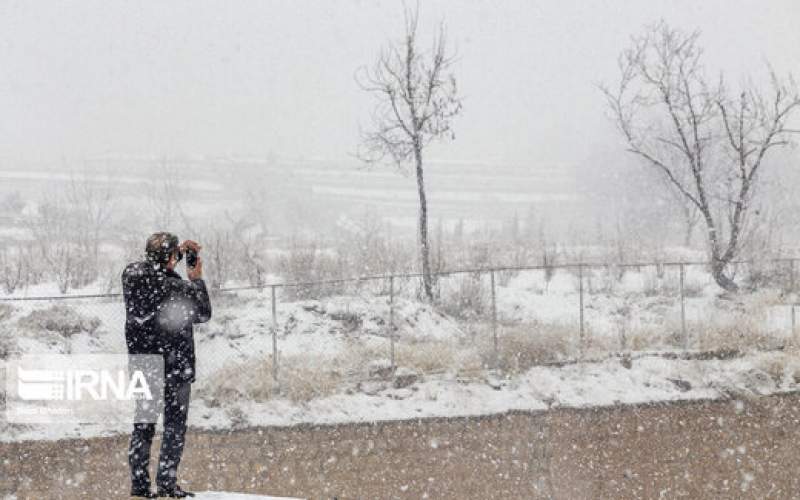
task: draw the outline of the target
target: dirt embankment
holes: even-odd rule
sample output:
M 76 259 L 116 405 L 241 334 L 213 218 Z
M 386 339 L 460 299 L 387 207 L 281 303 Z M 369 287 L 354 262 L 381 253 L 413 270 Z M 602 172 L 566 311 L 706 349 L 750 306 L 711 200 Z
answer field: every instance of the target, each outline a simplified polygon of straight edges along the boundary
M 583 410 L 559 409 L 535 413 L 514 413 L 485 417 L 360 424 L 243 430 L 223 433 L 191 432 L 180 475 L 189 489 L 234 491 L 324 499 L 456 498 L 461 499 L 625 499 L 629 498 L 800 499 L 800 394 L 750 400 L 676 403 Z M 128 486 L 126 452 L 127 436 L 82 440 L 0 444 L 0 494 L 16 494 L 18 498 L 110 499 L 126 497 Z

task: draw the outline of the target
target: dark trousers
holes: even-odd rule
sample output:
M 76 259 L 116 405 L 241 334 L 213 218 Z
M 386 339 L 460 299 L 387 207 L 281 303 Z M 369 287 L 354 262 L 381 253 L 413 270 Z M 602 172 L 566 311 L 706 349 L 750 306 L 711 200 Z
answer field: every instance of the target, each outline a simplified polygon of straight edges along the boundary
M 156 483 L 161 488 L 170 488 L 176 486 L 177 470 L 184 450 L 187 417 L 191 391 L 191 382 L 172 383 L 168 381 L 164 388 L 163 432 Z M 134 489 L 145 489 L 150 487 L 150 479 L 148 469 L 151 445 L 155 431 L 155 423 L 135 423 L 131 437 L 129 451 L 129 463 L 131 471 L 131 481 Z

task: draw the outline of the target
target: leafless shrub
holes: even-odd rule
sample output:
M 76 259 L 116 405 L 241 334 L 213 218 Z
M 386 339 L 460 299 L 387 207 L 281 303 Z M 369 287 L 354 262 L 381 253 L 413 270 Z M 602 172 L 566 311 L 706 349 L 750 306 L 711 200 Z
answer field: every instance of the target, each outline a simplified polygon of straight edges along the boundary
M 224 226 L 216 226 L 206 232 L 203 238 L 204 243 L 202 254 L 205 263 L 204 268 L 207 272 L 212 290 L 218 290 L 223 287 L 230 277 L 236 252 L 236 239 L 232 227 Z
M 353 220 L 342 216 L 337 223 L 340 235 L 332 243 L 338 262 L 341 266 L 341 276 L 358 276 L 384 274 L 393 274 L 412 271 L 415 251 L 408 241 L 392 237 L 391 227 L 381 218 L 372 211 L 367 211 L 360 218 Z M 441 245 L 437 245 L 437 250 L 441 250 Z
M 767 373 L 778 384 L 794 385 L 800 383 L 800 361 L 798 357 L 797 347 L 795 346 L 786 351 L 779 353 L 772 353 L 768 356 L 764 356 L 757 360 L 756 367 Z
M 464 320 L 485 316 L 490 305 L 490 290 L 486 283 L 488 275 L 478 272 L 462 273 L 440 277 L 439 282 L 439 298 L 437 305 L 440 310 L 451 317 Z
M 44 309 L 36 309 L 18 320 L 19 326 L 35 332 L 51 332 L 56 333 L 66 338 L 81 333 L 95 334 L 101 326 L 102 322 L 99 318 L 86 316 L 79 313 L 70 307 L 59 305 L 55 305 Z
M 498 339 L 497 367 L 504 372 L 515 374 L 524 372 L 535 366 L 577 357 L 578 353 L 577 344 L 577 330 L 569 325 L 532 323 L 503 326 Z M 492 333 L 487 324 L 479 335 L 479 349 L 483 366 L 494 366 L 495 361 L 494 354 Z
M 0 329 L 0 360 L 6 360 L 16 349 L 16 340 L 10 329 Z
M 556 272 L 556 268 L 554 267 L 556 263 L 556 258 L 555 252 L 551 252 L 546 249 L 543 252 L 542 261 L 542 265 L 544 269 L 545 289 L 549 288 L 549 285 L 554 277 Z
M 769 259 L 761 258 L 757 258 L 750 261 L 747 267 L 744 279 L 744 285 L 747 290 L 752 292 L 760 289 L 775 288 L 779 288 L 783 286 L 785 281 L 785 271 L 777 266 Z
M 13 306 L 9 304 L 4 303 L 0 303 L 0 321 L 4 321 L 8 320 L 11 316 L 14 310 Z
M 6 248 L 0 248 L 0 281 L 6 293 L 11 294 L 18 288 L 23 286 L 27 276 L 27 263 L 23 257 L 19 252 L 12 252 L 12 249 Z
M 267 263 L 265 252 L 266 243 L 260 240 L 254 235 L 247 234 L 242 237 L 240 241 L 241 268 L 239 271 L 246 279 L 251 286 L 260 286 L 264 285 L 266 281 Z
M 697 349 L 705 351 L 713 351 L 723 349 L 742 351 L 749 351 L 773 349 L 782 345 L 784 340 L 776 337 L 774 333 L 766 330 L 759 320 L 753 319 L 748 315 L 741 315 L 735 323 L 722 324 L 713 322 L 699 322 L 690 324 L 690 330 L 693 334 L 693 346 Z
M 328 396 L 335 393 L 343 387 L 344 374 L 329 357 L 318 355 L 305 355 L 301 357 L 289 357 L 281 359 L 280 383 L 276 384 L 273 378 L 273 362 L 271 358 L 253 360 L 237 365 L 230 365 L 215 373 L 212 381 L 201 386 L 198 392 L 203 399 L 211 400 L 212 404 L 227 403 L 245 400 L 264 401 L 280 396 L 295 402 L 303 402 Z
M 635 328 L 626 333 L 626 346 L 623 346 L 623 350 L 642 351 L 660 350 L 664 349 L 668 350 L 682 348 L 684 345 L 683 337 L 679 326 L 661 325 L 651 325 L 651 326 Z
M 4 360 L 7 359 L 10 354 L 14 349 L 15 340 L 12 328 L 0 328 L 0 359 Z M 14 310 L 12 306 L 4 303 L 0 303 L 0 325 L 9 320 Z
M 272 358 L 256 359 L 240 364 L 227 366 L 202 383 L 199 392 L 200 397 L 215 405 L 248 399 L 262 401 L 278 397 L 284 397 L 295 402 L 306 402 L 314 399 L 326 397 L 351 388 L 355 382 L 370 379 L 369 367 L 378 362 L 388 362 L 388 346 L 380 346 L 367 342 L 352 342 L 344 349 L 333 355 L 314 354 L 281 358 L 279 385 L 272 379 Z M 398 367 L 404 367 L 420 374 L 449 372 L 455 374 L 476 372 L 482 368 L 481 360 L 475 349 L 445 341 L 399 342 L 396 352 Z
M 668 295 L 677 290 L 677 280 L 667 270 L 667 266 L 659 263 L 655 265 L 655 268 L 651 267 L 647 267 L 643 268 L 643 293 L 645 297 L 655 297 L 661 295 Z
M 409 368 L 418 373 L 423 374 L 450 373 L 457 375 L 477 372 L 483 367 L 481 358 L 474 347 L 465 345 L 454 340 L 448 341 L 425 341 L 399 343 L 396 347 L 397 366 Z
M 312 298 L 319 298 L 332 295 L 341 291 L 344 284 L 338 283 L 329 283 L 315 284 L 315 282 L 337 279 L 342 277 L 335 271 L 339 267 L 337 256 L 321 250 L 315 242 L 308 242 L 304 243 L 298 240 L 293 240 L 289 251 L 279 259 L 278 266 L 285 281 L 295 285 L 282 288 L 288 300 L 300 300 Z

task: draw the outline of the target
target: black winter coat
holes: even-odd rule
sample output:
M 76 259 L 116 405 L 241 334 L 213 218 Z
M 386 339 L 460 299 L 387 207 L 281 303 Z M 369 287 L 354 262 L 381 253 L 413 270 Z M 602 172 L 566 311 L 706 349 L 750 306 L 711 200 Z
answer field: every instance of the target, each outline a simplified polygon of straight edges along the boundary
M 195 350 L 193 334 L 193 324 L 207 322 L 211 317 L 212 311 L 209 297 L 204 281 L 200 279 L 191 281 L 182 279 L 180 275 L 148 261 L 129 264 L 122 273 L 122 285 L 126 308 L 126 341 L 129 354 L 164 354 L 166 382 L 195 381 Z

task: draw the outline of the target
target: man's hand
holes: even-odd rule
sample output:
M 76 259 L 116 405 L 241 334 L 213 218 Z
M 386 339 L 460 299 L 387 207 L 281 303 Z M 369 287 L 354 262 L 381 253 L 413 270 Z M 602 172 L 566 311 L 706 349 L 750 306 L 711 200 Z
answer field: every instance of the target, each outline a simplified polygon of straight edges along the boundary
M 187 267 L 187 275 L 189 279 L 193 281 L 198 279 L 202 279 L 202 267 L 203 263 L 202 258 L 198 256 L 196 265 L 193 267 Z
M 187 249 L 191 249 L 195 251 L 195 252 L 199 252 L 202 248 L 197 242 L 190 240 L 185 240 L 184 242 L 180 244 L 180 249 L 182 253 L 185 253 Z
M 202 279 L 202 259 L 198 256 L 196 265 L 193 267 L 187 267 L 187 275 L 190 280 Z M 192 240 L 185 240 L 180 246 L 181 252 L 186 253 L 187 249 L 191 249 L 198 254 L 202 247 L 196 242 Z

